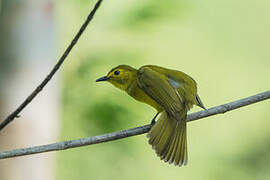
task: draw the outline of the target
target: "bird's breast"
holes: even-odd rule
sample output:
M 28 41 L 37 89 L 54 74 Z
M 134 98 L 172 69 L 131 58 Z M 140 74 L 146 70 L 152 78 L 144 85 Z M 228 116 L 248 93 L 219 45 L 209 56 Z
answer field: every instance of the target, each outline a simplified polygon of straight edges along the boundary
M 128 94 L 136 100 L 147 104 L 151 106 L 157 110 L 159 112 L 163 111 L 163 108 L 154 100 L 149 96 L 139 87 L 137 83 L 135 83 L 129 87 L 127 91 Z

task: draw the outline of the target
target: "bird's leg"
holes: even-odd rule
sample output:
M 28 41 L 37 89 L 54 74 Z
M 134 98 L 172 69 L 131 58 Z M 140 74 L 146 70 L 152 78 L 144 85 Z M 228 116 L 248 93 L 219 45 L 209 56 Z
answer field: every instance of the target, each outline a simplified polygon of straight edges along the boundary
M 153 118 L 151 122 L 151 126 L 152 126 L 156 123 L 155 120 L 159 113 L 159 111 Z

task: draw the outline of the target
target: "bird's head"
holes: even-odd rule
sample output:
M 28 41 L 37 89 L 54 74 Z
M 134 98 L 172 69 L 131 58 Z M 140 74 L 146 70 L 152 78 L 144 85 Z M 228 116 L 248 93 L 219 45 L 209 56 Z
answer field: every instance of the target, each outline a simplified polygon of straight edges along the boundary
M 131 67 L 132 66 L 124 65 L 120 65 L 116 67 L 109 71 L 107 75 L 100 78 L 96 80 L 96 82 L 107 81 L 109 82 L 118 88 L 122 90 L 126 91 L 130 84 L 136 80 L 136 76 L 137 70 Z

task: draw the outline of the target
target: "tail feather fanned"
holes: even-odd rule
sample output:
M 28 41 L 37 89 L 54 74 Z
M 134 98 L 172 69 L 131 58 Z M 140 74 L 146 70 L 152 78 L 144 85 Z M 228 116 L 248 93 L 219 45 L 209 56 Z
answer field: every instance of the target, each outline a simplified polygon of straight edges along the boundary
M 184 120 L 178 121 L 169 117 L 166 112 L 162 112 L 162 113 L 159 118 L 155 125 L 152 127 L 147 136 L 149 139 L 149 143 L 156 152 L 156 153 L 160 158 L 166 162 L 171 163 L 169 164 L 174 163 L 174 165 L 179 166 L 186 165 L 188 160 L 187 155 L 187 151 L 186 128 L 186 121 Z

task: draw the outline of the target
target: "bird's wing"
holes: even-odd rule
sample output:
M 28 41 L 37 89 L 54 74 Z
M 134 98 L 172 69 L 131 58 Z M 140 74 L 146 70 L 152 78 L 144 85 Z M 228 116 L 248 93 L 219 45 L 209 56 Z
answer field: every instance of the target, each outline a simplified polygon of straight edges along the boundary
M 163 74 L 156 71 L 151 68 L 151 67 L 144 66 L 139 69 L 137 74 L 138 76 L 138 84 L 141 89 L 148 95 L 164 108 L 170 116 L 174 117 L 175 119 L 179 120 L 183 119 L 186 113 L 185 107 L 180 95 L 177 90 L 173 87 L 169 81 L 168 77 Z
M 201 107 L 203 107 L 202 103 L 199 103 L 197 100 L 197 86 L 195 80 L 188 75 L 180 71 L 169 69 L 161 67 L 154 65 L 147 65 L 143 67 L 148 67 L 157 72 L 163 74 L 167 77 L 169 82 L 173 87 L 173 88 L 177 90 L 177 94 L 181 100 L 184 105 L 189 109 L 191 108 L 193 104 L 195 104 Z

